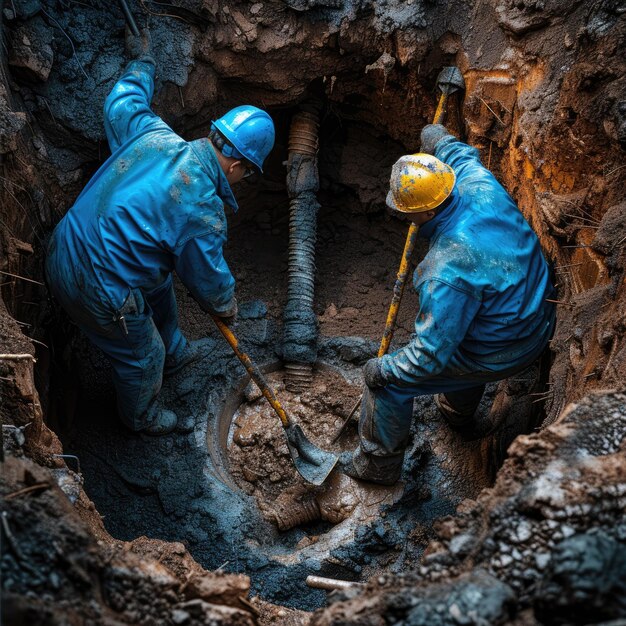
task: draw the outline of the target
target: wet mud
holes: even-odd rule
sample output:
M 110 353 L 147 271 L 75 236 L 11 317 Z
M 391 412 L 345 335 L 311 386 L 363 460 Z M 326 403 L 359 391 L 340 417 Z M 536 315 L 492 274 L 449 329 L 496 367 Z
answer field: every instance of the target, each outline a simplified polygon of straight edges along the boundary
M 274 411 L 252 382 L 244 392 L 245 401 L 234 414 L 228 448 L 229 470 L 241 488 L 265 507 L 290 487 L 306 487 L 305 481 L 296 471 L 290 456 L 282 426 Z M 356 447 L 356 435 L 353 429 L 351 437 L 344 437 L 334 445 L 332 439 L 361 393 L 361 387 L 334 370 L 316 368 L 311 386 L 303 392 L 290 392 L 285 389 L 284 371 L 273 372 L 268 378 L 270 384 L 290 418 L 300 425 L 311 442 L 321 448 L 335 453 Z
M 548 373 L 535 370 L 488 388 L 480 408 L 481 420 L 498 422 L 497 433 L 476 442 L 463 441 L 443 424 L 429 397 L 415 400 L 412 438 L 398 489 L 378 490 L 336 475 L 314 496 L 281 474 L 276 484 L 259 461 L 265 481 L 232 477 L 219 438 L 226 403 L 240 404 L 245 374 L 202 312 L 177 285 L 182 325 L 189 338 L 211 337 L 206 359 L 190 372 L 165 383 L 161 402 L 180 411 L 187 431 L 152 440 L 123 430 L 116 416 L 107 366 L 49 300 L 42 272 L 48 234 L 107 155 L 101 112 L 103 100 L 126 62 L 123 16 L 117 3 L 36 1 L 3 3 L 0 17 L 6 53 L 0 72 L 0 352 L 26 357 L 0 361 L 0 407 L 6 456 L 0 487 L 3 497 L 3 602 L 17 622 L 85 620 L 131 623 L 302 623 L 310 617 L 288 606 L 312 611 L 326 603 L 326 593 L 305 588 L 308 573 L 370 583 L 365 587 L 331 596 L 332 606 L 315 614 L 311 623 L 510 624 L 581 624 L 624 619 L 624 397 L 618 393 L 626 378 L 624 168 L 626 101 L 623 9 L 613 2 L 546 3 L 485 0 L 468 7 L 462 3 L 301 0 L 256 3 L 176 1 L 163 13 L 158 2 L 129 2 L 140 26 L 149 26 L 158 68 L 154 110 L 188 141 L 205 135 L 209 120 L 244 101 L 268 108 L 277 125 L 277 144 L 260 182 L 237 189 L 241 210 L 229 219 L 227 258 L 237 280 L 243 347 L 268 370 L 281 366 L 288 263 L 288 203 L 285 176 L 289 123 L 313 81 L 322 84 L 327 105 L 321 117 L 314 315 L 307 318 L 307 353 L 341 369 L 358 384 L 359 367 L 376 352 L 407 227 L 384 212 L 390 166 L 401 155 L 418 149 L 420 129 L 431 120 L 438 96 L 434 80 L 443 65 L 458 65 L 466 80 L 465 100 L 448 117 L 451 130 L 480 150 L 482 160 L 510 192 L 537 234 L 556 271 L 558 320 Z M 397 343 L 410 339 L 418 301 L 409 289 L 400 313 Z M 297 525 L 281 531 L 264 506 L 270 500 L 283 519 L 299 501 L 305 509 Z M 284 606 L 267 607 L 261 596 Z

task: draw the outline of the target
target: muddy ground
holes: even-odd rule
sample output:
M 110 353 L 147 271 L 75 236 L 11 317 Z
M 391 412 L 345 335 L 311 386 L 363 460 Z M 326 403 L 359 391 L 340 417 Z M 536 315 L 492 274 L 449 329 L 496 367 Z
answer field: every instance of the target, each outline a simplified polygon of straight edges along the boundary
M 277 415 L 252 382 L 244 391 L 245 400 L 233 416 L 233 426 L 229 438 L 228 455 L 230 472 L 242 489 L 267 506 L 289 487 L 306 487 L 305 481 L 298 475 L 291 459 L 282 427 Z M 345 437 L 334 446 L 332 439 L 350 412 L 361 391 L 361 386 L 352 385 L 338 372 L 317 370 L 314 374 L 313 384 L 309 389 L 301 393 L 285 391 L 284 373 L 279 371 L 268 376 L 268 380 L 288 415 L 301 425 L 309 440 L 320 448 L 337 453 L 357 446 L 353 428 L 351 438 Z
M 162 399 L 180 407 L 193 431 L 151 441 L 121 431 L 115 417 L 105 365 L 49 301 L 41 273 L 46 238 L 107 153 L 101 118 L 102 101 L 125 63 L 123 16 L 116 3 L 31 0 L 0 3 L 3 49 L 0 65 L 0 364 L 0 410 L 6 454 L 2 473 L 3 617 L 10 623 L 237 623 L 588 624 L 624 618 L 624 394 L 626 375 L 626 227 L 624 203 L 626 128 L 625 8 L 618 2 L 455 2 L 352 2 L 348 0 L 275 0 L 253 3 L 181 0 L 171 3 L 129 2 L 141 26 L 150 27 L 158 68 L 155 110 L 188 140 L 204 135 L 209 119 L 244 101 L 267 107 L 277 124 L 277 144 L 261 181 L 238 189 L 241 211 L 229 217 L 228 260 L 237 278 L 245 349 L 270 369 L 280 365 L 282 312 L 285 301 L 288 221 L 284 163 L 290 119 L 311 93 L 323 94 L 319 157 L 320 181 L 315 312 L 320 326 L 319 357 L 358 379 L 360 365 L 376 351 L 405 227 L 385 214 L 384 201 L 389 169 L 399 155 L 417 149 L 420 128 L 432 118 L 438 95 L 433 83 L 442 65 L 457 64 L 467 81 L 465 99 L 450 108 L 449 128 L 480 149 L 483 160 L 515 198 L 554 266 L 559 303 L 550 363 L 488 390 L 480 414 L 495 412 L 500 425 L 495 436 L 465 443 L 442 425 L 429 398 L 415 402 L 415 428 L 400 491 L 375 503 L 376 519 L 363 524 L 319 522 L 281 533 L 261 515 L 256 500 L 228 483 L 217 434 L 224 402 L 239 395 L 244 374 L 195 304 L 179 289 L 182 327 L 191 338 L 211 336 L 207 367 L 167 387 Z M 334 604 L 311 615 L 289 608 L 317 609 L 327 600 L 323 592 L 309 592 L 302 582 L 309 572 L 370 583 L 330 598 Z M 410 336 L 415 298 L 407 292 L 396 337 L 401 343 Z M 355 491 L 340 480 L 331 489 Z

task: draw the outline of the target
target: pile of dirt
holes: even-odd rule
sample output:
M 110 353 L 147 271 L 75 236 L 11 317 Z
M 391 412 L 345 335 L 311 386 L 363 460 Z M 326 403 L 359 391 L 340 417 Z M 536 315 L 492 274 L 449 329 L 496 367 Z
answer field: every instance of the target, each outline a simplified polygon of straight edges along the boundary
M 382 507 L 392 505 L 404 491 L 404 483 L 387 488 L 356 481 L 342 474 L 337 467 L 323 485 L 315 487 L 306 482 L 296 470 L 288 450 L 284 433 L 276 415 L 254 383 L 250 383 L 244 393 L 245 401 L 234 413 L 228 447 L 229 471 L 241 489 L 254 497 L 263 516 L 282 531 L 297 527 L 303 527 L 310 531 L 297 544 L 296 549 L 318 542 L 320 534 L 330 529 L 315 525 L 320 519 L 336 526 L 353 515 L 352 526 L 364 526 L 377 520 Z M 350 382 L 337 371 L 317 367 L 314 372 L 311 388 L 299 393 L 286 391 L 283 382 L 283 373 L 279 371 L 268 376 L 270 384 L 277 393 L 288 415 L 301 425 L 310 441 L 321 448 L 337 454 L 354 449 L 358 441 L 355 424 L 351 424 L 337 441 L 332 441 L 361 394 L 361 387 Z
M 317 626 L 345 623 L 408 623 L 420 626 L 467 624 L 584 624 L 615 619 L 626 616 L 626 526 L 623 514 L 626 503 L 626 394 L 608 393 L 588 396 L 577 405 L 570 405 L 559 421 L 540 433 L 517 438 L 493 488 L 484 490 L 476 500 L 461 503 L 455 516 L 435 522 L 436 539 L 428 545 L 419 567 L 400 575 L 386 575 L 372 580 L 366 589 L 350 591 L 351 599 L 339 597 L 329 608 L 314 615 L 311 624 Z
M 206 572 L 190 556 L 182 544 L 171 544 L 143 537 L 128 543 L 113 540 L 104 529 L 91 503 L 81 490 L 76 507 L 58 485 L 56 474 L 26 459 L 12 456 L 4 461 L 0 487 L 3 500 L 2 527 L 3 617 L 7 624 L 37 623 L 60 624 L 90 621 L 95 623 L 180 624 L 221 623 L 243 625 L 253 625 L 260 610 L 247 599 L 251 581 L 245 576 Z M 79 516 L 79 509 L 92 512 L 89 522 Z
M 296 471 L 288 449 L 283 429 L 277 416 L 256 385 L 252 382 L 246 391 L 246 399 L 233 416 L 232 438 L 229 443 L 229 469 L 241 488 L 247 493 L 254 496 L 264 510 L 288 488 L 298 486 L 306 487 L 305 481 Z M 326 369 L 316 369 L 311 387 L 304 392 L 296 393 L 285 390 L 282 372 L 275 372 L 267 377 L 271 386 L 277 394 L 285 411 L 296 423 L 300 424 L 311 442 L 323 449 L 338 453 L 343 450 L 353 448 L 356 444 L 355 437 L 343 438 L 333 445 L 332 439 L 337 430 L 348 415 L 361 392 L 361 388 L 348 382 L 340 373 Z

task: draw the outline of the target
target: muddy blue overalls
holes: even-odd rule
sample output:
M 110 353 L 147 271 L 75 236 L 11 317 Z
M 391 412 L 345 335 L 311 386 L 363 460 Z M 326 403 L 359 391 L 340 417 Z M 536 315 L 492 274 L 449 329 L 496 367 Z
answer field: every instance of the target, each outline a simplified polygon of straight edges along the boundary
M 490 172 L 482 166 L 476 149 L 448 136 L 437 143 L 435 156 L 452 167 L 457 177 L 450 204 L 420 228 L 419 235 L 429 240 L 429 251 L 414 273 L 414 286 L 419 296 L 419 310 L 416 318 L 414 339 L 402 348 L 380 359 L 381 373 L 389 383 L 381 388 L 366 391 L 359 427 L 360 443 L 354 462 L 363 469 L 368 457 L 390 457 L 383 463 L 388 469 L 401 462 L 411 426 L 413 401 L 416 396 L 445 393 L 446 397 L 454 397 L 456 405 L 476 406 L 487 382 L 503 379 L 527 367 L 541 354 L 550 338 L 554 322 L 554 305 L 546 300 L 554 297 L 549 269 L 542 253 L 538 239 L 511 198 Z
M 74 204 L 54 230 L 45 269 L 51 291 L 79 327 L 111 360 L 120 418 L 133 430 L 142 430 L 152 423 L 165 365 L 174 367 L 188 344 L 179 327 L 171 274 L 174 270 L 202 308 L 218 314 L 230 310 L 235 282 L 222 253 L 227 231 L 224 203 L 237 210 L 236 202 L 208 139 L 186 142 L 149 109 L 154 87 L 154 65 L 148 60 L 132 61 L 106 100 L 104 109 L 105 129 L 112 154 L 91 179 Z

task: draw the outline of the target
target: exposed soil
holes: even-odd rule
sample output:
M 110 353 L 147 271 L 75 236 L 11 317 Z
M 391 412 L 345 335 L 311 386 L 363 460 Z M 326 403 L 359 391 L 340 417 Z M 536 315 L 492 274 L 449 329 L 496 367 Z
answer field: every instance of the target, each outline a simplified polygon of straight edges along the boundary
M 626 183 L 626 12 L 619 2 L 481 0 L 474 2 L 312 0 L 129 2 L 140 26 L 150 28 L 158 71 L 154 109 L 187 140 L 205 135 L 209 120 L 244 101 L 268 108 L 277 125 L 277 142 L 260 182 L 237 189 L 241 210 L 229 219 L 227 258 L 238 281 L 243 347 L 264 365 L 280 362 L 287 267 L 288 218 L 284 163 L 291 117 L 313 92 L 323 98 L 318 159 L 320 179 L 315 312 L 319 323 L 318 357 L 358 378 L 358 368 L 376 351 L 407 226 L 386 215 L 384 203 L 390 167 L 399 156 L 419 148 L 419 130 L 432 119 L 438 95 L 434 80 L 443 65 L 458 65 L 467 83 L 464 101 L 450 103 L 447 126 L 481 151 L 482 159 L 515 198 L 554 266 L 560 304 L 550 363 L 488 388 L 479 417 L 494 417 L 499 425 L 493 436 L 467 443 L 443 425 L 429 397 L 415 401 L 412 440 L 398 491 L 369 489 L 337 476 L 314 499 L 324 521 L 280 532 L 258 512 L 264 502 L 287 494 L 286 505 L 301 499 L 301 487 L 254 464 L 270 481 L 239 482 L 255 498 L 227 485 L 217 437 L 224 402 L 235 395 L 245 373 L 182 286 L 177 286 L 183 328 L 190 338 L 212 337 L 203 366 L 165 385 L 161 401 L 180 409 L 191 432 L 149 441 L 122 430 L 117 422 L 106 364 L 49 301 L 42 271 L 46 237 L 108 154 L 102 126 L 102 102 L 125 63 L 123 15 L 117 3 L 32 0 L 0 4 L 3 50 L 0 72 L 0 352 L 0 406 L 5 459 L 2 470 L 3 616 L 8 623 L 304 624 L 313 610 L 324 605 L 325 593 L 307 590 L 302 581 L 310 572 L 369 584 L 330 596 L 332 606 L 314 613 L 311 624 L 587 624 L 626 618 L 626 531 L 624 527 L 625 396 L 626 364 L 626 226 L 622 193 Z M 401 344 L 411 335 L 417 301 L 407 288 L 395 339 Z M 347 496 L 354 515 L 343 519 L 342 498 Z M 304 430 L 325 440 L 316 423 Z
M 289 487 L 306 487 L 305 481 L 294 468 L 280 421 L 272 408 L 252 382 L 245 392 L 249 400 L 240 406 L 233 417 L 233 426 L 228 448 L 230 471 L 242 489 L 257 499 L 262 509 L 266 508 Z M 312 387 L 300 395 L 284 390 L 283 372 L 276 372 L 267 377 L 270 384 L 288 415 L 301 426 L 312 443 L 323 449 L 337 453 L 345 449 L 353 449 L 356 444 L 355 431 L 351 431 L 352 437 L 343 436 L 336 444 L 332 443 L 333 436 L 350 412 L 361 391 L 359 386 L 351 385 L 340 373 L 327 370 L 315 370 Z
M 623 513 L 626 502 L 626 430 L 626 398 L 624 394 L 592 395 L 577 405 L 570 405 L 558 422 L 540 433 L 518 438 L 509 450 L 509 455 L 492 489 L 485 489 L 476 500 L 463 502 L 455 516 L 442 519 L 434 525 L 436 537 L 426 549 L 420 566 L 399 576 L 375 578 L 365 590 L 354 590 L 356 598 L 339 602 L 315 615 L 310 624 L 370 623 L 403 622 L 420 625 L 464 623 L 515 624 L 583 624 L 605 622 L 624 616 L 626 592 L 626 529 Z
M 320 213 L 316 251 L 315 313 L 318 317 L 320 335 L 325 336 L 357 336 L 380 342 L 408 226 L 386 215 L 363 216 L 347 213 L 341 206 L 337 207 L 337 198 L 326 197 Z M 288 222 L 285 210 L 262 210 L 255 213 L 253 219 L 231 227 L 226 254 L 242 292 L 250 299 L 260 299 L 266 303 L 271 317 L 280 321 L 286 300 L 288 233 Z M 397 341 L 406 341 L 413 331 L 418 296 L 408 286 L 398 317 L 396 335 Z M 341 198 L 347 203 L 351 202 L 350 197 L 344 194 Z M 421 241 L 419 250 L 424 252 Z

